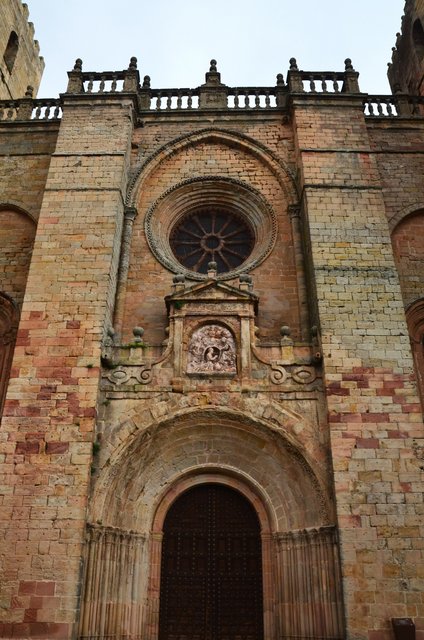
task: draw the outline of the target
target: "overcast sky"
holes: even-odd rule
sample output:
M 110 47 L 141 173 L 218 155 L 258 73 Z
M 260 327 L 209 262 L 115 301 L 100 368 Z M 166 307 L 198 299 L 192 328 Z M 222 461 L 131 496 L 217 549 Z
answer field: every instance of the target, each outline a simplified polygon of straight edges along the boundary
M 386 73 L 403 11 L 405 0 L 104 0 L 26 0 L 46 67 L 38 97 L 54 97 L 66 89 L 67 79 L 66 72 L 71 69 L 77 56 L 82 58 L 84 71 L 120 70 L 127 67 L 131 56 L 136 55 L 141 76 L 150 75 L 152 88 L 194 88 L 202 83 L 211 58 L 217 59 L 222 82 L 230 86 L 273 86 L 278 72 L 286 75 L 289 57 L 296 57 L 300 69 L 313 71 L 344 70 L 344 58 L 350 57 L 356 70 L 360 72 L 360 89 L 369 93 L 390 93 Z

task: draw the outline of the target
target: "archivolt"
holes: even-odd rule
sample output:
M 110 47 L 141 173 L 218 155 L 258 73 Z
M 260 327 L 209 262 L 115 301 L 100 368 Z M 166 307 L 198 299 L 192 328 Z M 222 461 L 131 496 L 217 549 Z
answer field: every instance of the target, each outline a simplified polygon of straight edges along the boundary
M 295 416 L 288 412 L 280 411 L 277 424 L 227 407 L 213 406 L 176 409 L 171 399 L 169 409 L 156 419 L 146 411 L 138 414 L 135 409 L 125 422 L 114 429 L 115 436 L 102 445 L 99 475 L 95 482 L 90 519 L 108 525 L 143 531 L 150 528 L 159 495 L 185 474 L 208 473 L 212 468 L 226 474 L 236 474 L 268 497 L 269 508 L 277 512 L 278 528 L 282 530 L 327 524 L 332 520 L 331 501 L 325 486 L 325 479 L 316 473 L 308 454 L 291 433 Z
M 189 134 L 185 134 L 169 142 L 162 146 L 144 160 L 141 164 L 137 166 L 128 187 L 126 201 L 127 206 L 135 206 L 137 202 L 137 197 L 143 183 L 148 177 L 164 160 L 187 147 L 207 142 L 226 144 L 230 147 L 237 147 L 247 153 L 256 157 L 266 166 L 277 179 L 285 194 L 290 204 L 295 204 L 298 200 L 297 188 L 293 171 L 276 154 L 261 143 L 242 133 L 216 128 L 207 128 Z

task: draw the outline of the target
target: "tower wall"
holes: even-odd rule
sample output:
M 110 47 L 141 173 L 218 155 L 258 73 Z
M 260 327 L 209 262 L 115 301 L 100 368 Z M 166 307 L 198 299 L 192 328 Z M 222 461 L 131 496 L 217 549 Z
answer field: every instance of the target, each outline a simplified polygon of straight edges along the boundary
M 28 6 L 20 0 L 10 0 L 6 2 L 2 2 L 0 8 L 0 99 L 16 99 L 24 97 L 28 85 L 32 86 L 36 96 L 44 68 L 44 61 L 40 54 L 38 41 L 34 40 L 34 25 L 28 21 L 29 15 Z

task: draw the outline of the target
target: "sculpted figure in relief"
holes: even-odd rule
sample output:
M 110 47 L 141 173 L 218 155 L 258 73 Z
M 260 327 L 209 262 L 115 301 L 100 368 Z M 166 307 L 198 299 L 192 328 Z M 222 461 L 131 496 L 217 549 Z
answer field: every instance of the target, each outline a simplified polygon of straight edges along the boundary
M 226 328 L 219 325 L 206 325 L 197 330 L 192 334 L 188 350 L 188 356 L 187 373 L 223 373 L 236 374 L 236 348 L 234 339 L 230 331 Z

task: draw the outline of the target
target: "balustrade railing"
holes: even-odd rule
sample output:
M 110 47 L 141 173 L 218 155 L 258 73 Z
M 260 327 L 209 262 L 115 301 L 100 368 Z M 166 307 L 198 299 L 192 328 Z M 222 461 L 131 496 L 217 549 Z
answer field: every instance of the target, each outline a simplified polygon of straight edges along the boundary
M 85 93 L 114 93 L 123 91 L 124 79 L 125 75 L 124 72 L 83 72 L 81 76 L 83 91 Z
M 201 108 L 199 98 L 201 93 L 201 89 L 177 89 L 173 88 L 169 89 L 148 89 L 143 90 L 145 108 L 156 111 L 188 110 Z M 228 109 L 270 109 L 277 107 L 276 87 L 240 87 L 232 88 L 228 87 L 225 89 L 227 96 L 226 105 Z M 150 103 L 150 107 L 146 106 Z
M 344 90 L 345 72 L 308 72 L 300 71 L 300 75 L 302 83 L 303 91 L 310 93 L 340 93 Z
M 199 105 L 199 89 L 193 89 L 184 88 L 180 89 L 171 89 L 148 90 L 147 97 L 150 102 L 150 109 L 159 111 L 178 110 L 184 110 L 197 109 Z
M 392 95 L 368 95 L 363 99 L 364 113 L 368 117 L 391 117 L 404 116 L 409 117 L 424 116 L 424 97 L 420 96 L 409 96 L 405 94 L 396 94 Z
M 34 121 L 52 121 L 60 119 L 62 115 L 61 99 L 31 99 L 25 98 L 20 100 L 0 101 L 0 122 L 25 121 L 31 120 Z
M 276 87 L 237 87 L 228 89 L 227 107 L 231 109 L 262 109 L 277 108 Z

